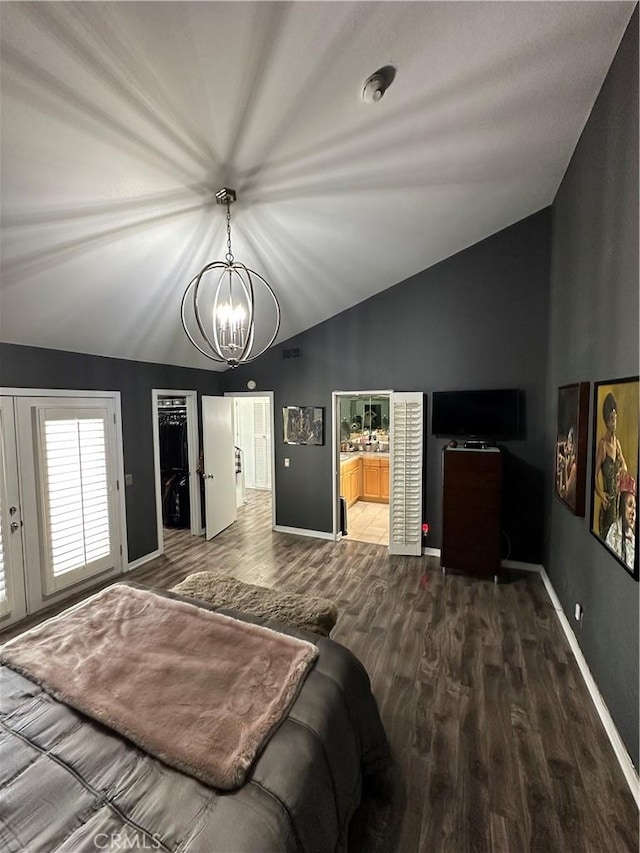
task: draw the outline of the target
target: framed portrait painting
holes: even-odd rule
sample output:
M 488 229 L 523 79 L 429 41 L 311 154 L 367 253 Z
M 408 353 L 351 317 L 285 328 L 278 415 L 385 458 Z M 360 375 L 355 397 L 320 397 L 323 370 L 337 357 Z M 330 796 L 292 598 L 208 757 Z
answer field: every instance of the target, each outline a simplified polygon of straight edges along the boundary
M 289 406 L 283 408 L 283 427 L 285 444 L 309 445 L 324 445 L 324 407 L 311 407 Z
M 594 383 L 593 434 L 593 457 L 590 531 L 619 563 L 638 581 L 638 526 L 636 506 L 637 500 L 639 420 L 639 382 L 637 377 Z
M 574 515 L 583 517 L 585 513 L 585 502 L 587 455 L 589 399 L 590 383 L 580 382 L 558 388 L 556 448 L 555 469 L 555 494 Z

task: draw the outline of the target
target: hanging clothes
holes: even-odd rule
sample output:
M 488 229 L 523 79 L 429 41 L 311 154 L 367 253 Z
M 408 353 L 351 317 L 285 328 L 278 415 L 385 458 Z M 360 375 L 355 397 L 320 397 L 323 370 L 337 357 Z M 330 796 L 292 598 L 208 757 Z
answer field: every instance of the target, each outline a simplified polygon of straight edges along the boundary
M 177 406 L 159 409 L 159 426 L 163 524 L 172 527 L 190 527 L 190 512 L 186 407 Z

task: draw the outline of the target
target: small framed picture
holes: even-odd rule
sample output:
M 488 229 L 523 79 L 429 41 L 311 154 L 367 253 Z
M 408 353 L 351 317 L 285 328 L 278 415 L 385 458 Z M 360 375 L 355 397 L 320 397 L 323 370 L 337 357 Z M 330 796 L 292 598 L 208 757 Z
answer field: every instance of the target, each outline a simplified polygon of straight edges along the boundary
M 288 406 L 283 408 L 283 428 L 285 444 L 310 445 L 324 445 L 324 407 L 316 407 Z
M 575 516 L 585 516 L 585 503 L 587 456 L 589 399 L 590 383 L 580 382 L 558 388 L 557 423 L 555 467 L 555 494 Z
M 638 377 L 594 383 L 593 432 L 593 454 L 590 531 L 607 550 L 634 578 L 638 581 L 638 545 L 637 498 L 639 422 L 639 384 Z

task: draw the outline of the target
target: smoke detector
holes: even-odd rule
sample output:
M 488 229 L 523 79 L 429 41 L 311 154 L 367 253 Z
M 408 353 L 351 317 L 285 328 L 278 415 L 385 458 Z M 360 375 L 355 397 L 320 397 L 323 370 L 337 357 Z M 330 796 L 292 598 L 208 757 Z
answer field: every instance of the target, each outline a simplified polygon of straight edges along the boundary
M 395 76 L 396 70 L 393 66 L 388 65 L 383 67 L 368 77 L 364 84 L 362 92 L 362 97 L 365 103 L 374 103 L 380 100 L 384 94 L 386 90 L 391 84 Z

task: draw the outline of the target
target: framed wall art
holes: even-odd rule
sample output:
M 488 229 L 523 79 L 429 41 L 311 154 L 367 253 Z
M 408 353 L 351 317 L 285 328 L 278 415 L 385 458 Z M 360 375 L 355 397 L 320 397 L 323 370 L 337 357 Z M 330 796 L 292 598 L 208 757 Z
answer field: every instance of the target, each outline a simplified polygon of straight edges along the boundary
M 585 516 L 585 503 L 590 382 L 581 382 L 559 387 L 558 392 L 555 473 L 555 494 L 575 516 Z
M 284 444 L 309 445 L 324 445 L 324 407 L 311 407 L 289 406 L 283 408 Z
M 636 506 L 637 498 L 639 422 L 639 384 L 638 377 L 594 383 L 593 434 L 593 454 L 590 531 L 619 563 L 638 581 L 638 527 Z

